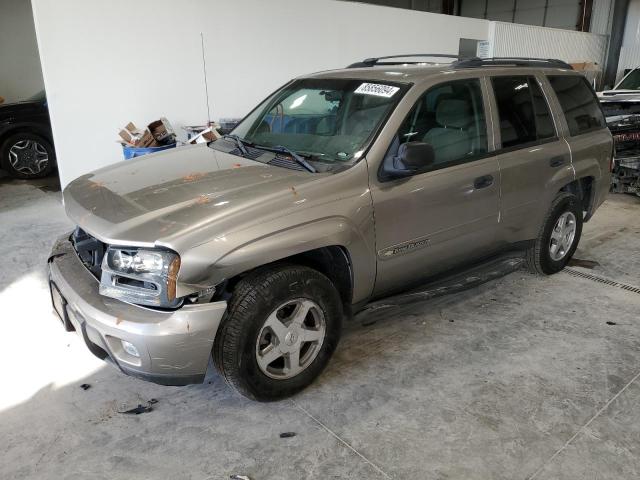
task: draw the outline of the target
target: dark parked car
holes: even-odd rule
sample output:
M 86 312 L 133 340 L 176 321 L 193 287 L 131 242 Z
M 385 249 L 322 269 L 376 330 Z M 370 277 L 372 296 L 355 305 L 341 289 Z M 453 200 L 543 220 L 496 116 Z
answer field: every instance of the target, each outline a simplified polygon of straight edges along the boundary
M 55 167 L 56 161 L 46 97 L 43 91 L 26 100 L 15 103 L 0 105 L 0 167 L 13 177 L 27 179 L 44 177 L 50 174 Z

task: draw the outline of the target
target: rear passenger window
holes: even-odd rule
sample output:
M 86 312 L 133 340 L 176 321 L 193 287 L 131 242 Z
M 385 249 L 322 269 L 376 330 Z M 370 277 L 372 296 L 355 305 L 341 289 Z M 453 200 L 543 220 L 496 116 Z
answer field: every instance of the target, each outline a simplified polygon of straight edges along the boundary
M 487 141 L 485 117 L 479 79 L 471 79 L 444 83 L 431 88 L 418 100 L 402 124 L 390 152 L 395 152 L 400 144 L 408 142 L 424 142 L 433 145 L 435 156 L 433 170 L 472 160 L 487 152 Z
M 584 77 L 576 75 L 567 75 L 565 76 L 547 76 L 563 110 L 568 124 L 571 136 L 577 135 L 597 129 L 605 127 L 605 120 L 596 97 L 593 91 Z
M 524 76 L 510 76 L 506 77 L 492 77 L 492 83 L 498 108 L 502 144 L 504 148 L 527 144 L 555 136 L 554 126 L 546 100 L 535 78 Z

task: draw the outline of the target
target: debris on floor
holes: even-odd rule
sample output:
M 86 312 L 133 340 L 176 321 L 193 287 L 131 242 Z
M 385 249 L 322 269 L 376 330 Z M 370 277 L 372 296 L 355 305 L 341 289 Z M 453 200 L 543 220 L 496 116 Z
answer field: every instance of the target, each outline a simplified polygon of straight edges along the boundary
M 138 414 L 147 413 L 153 411 L 152 405 L 156 404 L 158 401 L 155 399 L 150 399 L 146 405 L 139 404 L 135 407 L 131 409 L 123 411 L 119 411 L 118 413 L 125 414 L 140 415 Z
M 233 474 L 233 475 L 230 476 L 230 480 L 253 480 L 249 477 L 250 476 Z
M 83 384 L 79 387 L 86 391 L 87 390 L 91 388 L 91 385 L 86 383 Z
M 294 432 L 284 432 L 279 434 L 280 438 L 288 438 L 295 437 L 296 435 L 296 433 Z
M 597 263 L 599 262 L 588 260 L 584 260 L 576 258 L 572 258 L 568 263 L 569 266 L 580 267 L 591 269 L 593 269 L 601 264 Z

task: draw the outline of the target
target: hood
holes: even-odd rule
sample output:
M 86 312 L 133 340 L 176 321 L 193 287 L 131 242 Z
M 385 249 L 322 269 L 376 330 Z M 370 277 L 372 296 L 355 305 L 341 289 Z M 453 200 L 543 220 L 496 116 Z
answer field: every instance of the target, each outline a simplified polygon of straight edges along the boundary
M 270 165 L 211 149 L 202 144 L 182 147 L 118 163 L 78 178 L 66 187 L 63 194 L 67 214 L 82 228 L 105 243 L 138 246 L 173 245 L 176 239 L 185 236 L 195 229 L 200 229 L 233 216 L 237 226 L 249 218 L 256 220 L 264 209 L 272 211 L 278 198 L 291 194 L 292 189 L 326 175 L 308 173 Z

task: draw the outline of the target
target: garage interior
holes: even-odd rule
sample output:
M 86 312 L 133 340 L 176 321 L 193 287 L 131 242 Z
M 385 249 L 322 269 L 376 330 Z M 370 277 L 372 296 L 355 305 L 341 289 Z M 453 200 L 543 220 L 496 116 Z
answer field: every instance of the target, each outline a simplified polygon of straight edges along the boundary
M 4 331 L 0 337 L 0 367 L 4 381 L 0 396 L 0 479 L 62 478 L 113 479 L 183 478 L 188 479 L 479 479 L 631 479 L 640 478 L 640 193 L 611 193 L 583 230 L 579 246 L 565 270 L 550 276 L 531 275 L 510 255 L 509 268 L 495 274 L 495 264 L 481 265 L 472 275 L 489 278 L 465 288 L 454 287 L 471 274 L 444 279 L 445 288 L 423 301 L 382 300 L 345 323 L 340 344 L 321 377 L 290 399 L 267 403 L 253 402 L 234 391 L 210 364 L 203 384 L 178 387 L 158 385 L 125 375 L 91 354 L 80 336 L 65 331 L 52 307 L 47 263 L 54 240 L 76 227 L 65 213 L 61 192 L 75 178 L 123 160 L 117 132 L 130 121 L 141 126 L 156 118 L 169 118 L 181 142 L 187 140 L 183 127 L 242 118 L 265 97 L 292 78 L 312 72 L 340 68 L 366 58 L 410 52 L 461 54 L 471 49 L 491 57 L 558 58 L 579 68 L 598 92 L 609 89 L 640 64 L 640 0 L 393 0 L 383 1 L 301 0 L 190 0 L 186 2 L 99 2 L 75 0 L 6 0 L 0 4 L 0 64 L 20 67 L 0 70 L 0 95 L 6 104 L 24 100 L 45 89 L 58 168 L 47 178 L 17 179 L 0 170 L 0 309 Z M 122 413 L 139 407 L 138 415 Z

